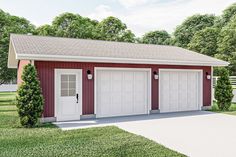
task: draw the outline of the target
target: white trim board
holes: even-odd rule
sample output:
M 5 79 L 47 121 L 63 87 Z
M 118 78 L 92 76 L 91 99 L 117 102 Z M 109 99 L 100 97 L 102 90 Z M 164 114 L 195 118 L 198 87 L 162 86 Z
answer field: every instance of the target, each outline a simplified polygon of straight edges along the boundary
M 226 66 L 230 63 L 223 61 L 215 62 L 195 61 L 171 60 L 151 59 L 146 59 L 130 58 L 126 58 L 106 57 L 99 57 L 85 56 L 59 55 L 51 55 L 31 54 L 16 54 L 15 51 L 13 50 L 15 52 L 10 51 L 9 50 L 9 55 L 13 53 L 15 53 L 15 60 L 30 60 L 49 61 L 59 61 L 78 62 L 87 62 L 106 63 L 121 63 L 140 64 L 148 64 L 167 65 L 184 65 L 203 66 Z M 12 65 L 8 65 L 9 67 Z
M 147 112 L 149 115 L 152 107 L 151 100 L 152 99 L 151 94 L 152 87 L 151 84 L 152 73 L 151 72 L 151 68 L 124 68 L 108 67 L 94 67 L 94 114 L 97 115 L 97 71 L 101 70 L 102 71 L 106 70 L 111 71 L 111 70 L 114 71 L 137 71 L 148 72 L 148 79 L 147 77 L 148 83 L 148 87 L 147 100 L 148 108 L 147 106 L 148 110 Z
M 211 66 L 211 80 L 210 78 L 211 84 L 211 106 L 213 106 L 213 99 L 214 95 L 213 90 L 213 66 Z

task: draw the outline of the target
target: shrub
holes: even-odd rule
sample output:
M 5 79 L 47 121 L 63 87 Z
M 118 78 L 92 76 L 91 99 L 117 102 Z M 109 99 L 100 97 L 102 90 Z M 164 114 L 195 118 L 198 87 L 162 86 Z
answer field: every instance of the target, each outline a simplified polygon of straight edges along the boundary
M 219 77 L 217 83 L 215 87 L 215 99 L 217 100 L 217 104 L 220 110 L 229 110 L 233 96 L 233 91 L 232 86 L 229 80 L 229 74 L 227 69 L 225 68 L 220 68 L 218 72 L 219 72 Z
M 35 127 L 39 122 L 39 118 L 41 117 L 43 110 L 43 105 L 44 101 L 41 92 L 40 84 L 38 79 L 36 69 L 33 65 L 29 64 L 24 67 L 22 77 L 23 82 L 22 83 L 19 87 L 17 91 L 17 101 L 16 103 L 18 110 L 17 109 L 20 118 L 20 122 L 22 126 L 27 127 Z

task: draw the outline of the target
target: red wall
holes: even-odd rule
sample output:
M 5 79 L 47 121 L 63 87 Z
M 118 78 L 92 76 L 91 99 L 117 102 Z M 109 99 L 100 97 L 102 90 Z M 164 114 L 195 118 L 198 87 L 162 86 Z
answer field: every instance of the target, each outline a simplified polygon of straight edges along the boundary
M 22 76 L 24 66 L 28 64 L 29 63 L 31 62 L 28 60 L 20 60 L 18 64 L 17 77 L 17 83 L 18 85 L 22 83 L 22 81 L 21 74 Z
M 37 69 L 38 73 L 39 79 L 41 83 L 42 90 L 45 101 L 44 112 L 43 117 L 54 117 L 54 68 L 65 68 L 83 69 L 83 102 L 82 106 L 83 110 L 83 114 L 94 114 L 94 80 L 88 80 L 86 72 L 90 70 L 94 77 L 94 67 L 112 67 L 135 68 L 151 68 L 152 72 L 157 71 L 157 73 L 159 68 L 193 69 L 203 69 L 203 105 L 208 107 L 211 103 L 211 81 L 206 79 L 206 72 L 211 73 L 211 67 L 197 66 L 184 66 L 162 65 L 151 65 L 129 64 L 123 64 L 101 63 L 90 63 L 70 62 L 61 62 L 39 61 L 35 61 L 35 65 Z M 152 76 L 152 109 L 154 110 L 158 109 L 158 80 L 154 80 Z

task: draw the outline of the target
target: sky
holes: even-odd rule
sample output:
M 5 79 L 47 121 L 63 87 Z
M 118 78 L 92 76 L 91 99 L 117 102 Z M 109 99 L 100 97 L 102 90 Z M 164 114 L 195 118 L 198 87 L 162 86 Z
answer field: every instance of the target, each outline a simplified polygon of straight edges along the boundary
M 68 12 L 80 14 L 82 16 L 88 17 L 99 21 L 109 16 L 114 16 L 119 18 L 127 25 L 128 29 L 132 30 L 137 36 L 141 36 L 145 33 L 150 31 L 159 30 L 165 30 L 172 34 L 177 25 L 180 25 L 183 20 L 190 16 L 194 14 L 210 14 L 221 15 L 223 10 L 231 4 L 235 2 L 235 0 L 0 0 L 0 9 L 13 15 L 24 17 L 33 23 L 34 25 L 39 26 L 45 24 L 51 24 L 52 20 L 61 13 Z

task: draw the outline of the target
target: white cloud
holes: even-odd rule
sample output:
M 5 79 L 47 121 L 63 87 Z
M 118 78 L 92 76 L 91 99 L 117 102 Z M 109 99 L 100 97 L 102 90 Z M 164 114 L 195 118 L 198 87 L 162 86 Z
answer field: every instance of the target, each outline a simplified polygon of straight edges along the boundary
M 127 8 L 133 7 L 136 6 L 142 5 L 148 2 L 148 0 L 118 0 L 120 4 Z
M 158 0 L 140 0 L 136 1 L 132 0 L 118 0 L 128 7 L 132 7 L 132 9 L 128 8 L 115 10 L 110 7 L 106 5 L 99 5 L 92 14 L 88 16 L 94 19 L 100 20 L 109 16 L 113 16 L 117 17 L 127 24 L 128 28 L 134 32 L 137 36 L 141 36 L 145 33 L 154 30 L 165 30 L 172 34 L 177 25 L 181 24 L 186 18 L 195 14 L 211 14 L 220 15 L 225 8 L 234 3 L 234 0 L 174 0 L 170 1 Z M 144 2 L 145 4 L 140 5 Z
M 234 2 L 234 0 L 193 0 L 189 1 L 185 0 L 176 0 L 174 1 L 151 4 L 148 4 L 138 8 L 139 9 L 133 9 L 128 11 L 124 14 L 122 13 L 116 16 L 126 23 L 129 28 L 138 36 L 142 35 L 146 32 L 153 30 L 162 29 L 166 30 L 171 33 L 173 32 L 177 25 L 181 24 L 181 22 L 189 16 L 196 14 L 213 14 L 220 15 L 225 8 Z
M 114 14 L 111 10 L 110 6 L 104 5 L 100 5 L 96 7 L 93 13 L 88 15 L 88 17 L 92 18 L 90 19 L 95 19 L 100 21 L 101 20 L 109 16 L 114 16 Z

